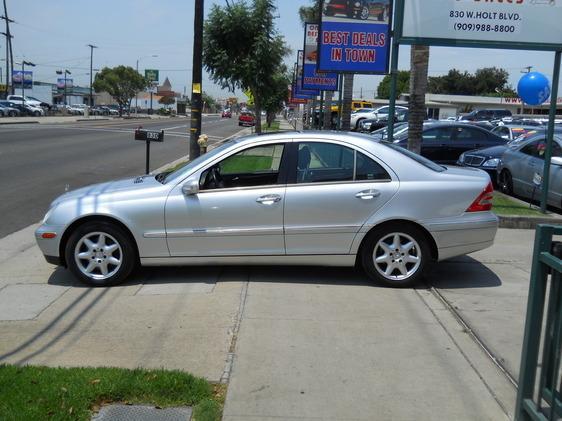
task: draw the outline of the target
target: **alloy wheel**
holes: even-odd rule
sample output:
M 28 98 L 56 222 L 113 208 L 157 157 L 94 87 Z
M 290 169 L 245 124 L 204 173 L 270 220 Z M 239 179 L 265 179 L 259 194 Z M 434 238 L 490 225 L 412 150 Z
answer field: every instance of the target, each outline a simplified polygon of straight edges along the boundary
M 392 281 L 401 281 L 407 279 L 416 273 L 422 262 L 422 256 L 420 247 L 416 240 L 409 235 L 404 233 L 396 232 L 387 234 L 377 242 L 373 250 L 373 256 L 374 265 L 378 273 L 386 279 Z
M 123 251 L 121 246 L 117 240 L 112 236 L 103 232 L 90 232 L 81 237 L 76 244 L 74 251 L 74 257 L 76 265 L 81 272 L 88 277 L 97 280 L 104 280 L 113 276 L 121 267 L 123 263 Z

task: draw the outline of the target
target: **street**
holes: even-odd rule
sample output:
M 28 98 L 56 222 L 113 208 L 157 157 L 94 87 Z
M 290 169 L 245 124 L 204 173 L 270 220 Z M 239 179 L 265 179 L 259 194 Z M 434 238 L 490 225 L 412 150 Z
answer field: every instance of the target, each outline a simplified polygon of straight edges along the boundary
M 152 170 L 188 154 L 189 119 L 173 118 L 175 119 L 149 120 L 78 122 L 66 124 L 44 124 L 0 125 L 0 177 L 2 181 L 0 188 L 0 213 L 4 216 L 0 228 L 0 238 L 38 221 L 43 217 L 51 201 L 66 190 L 71 190 L 90 184 L 143 174 L 145 167 L 145 142 L 133 141 L 133 130 L 141 125 L 144 129 L 165 131 L 164 143 L 151 144 L 151 157 L 150 166 Z M 208 134 L 210 143 L 232 135 L 240 130 L 236 119 L 222 119 L 218 116 L 203 117 L 202 133 Z

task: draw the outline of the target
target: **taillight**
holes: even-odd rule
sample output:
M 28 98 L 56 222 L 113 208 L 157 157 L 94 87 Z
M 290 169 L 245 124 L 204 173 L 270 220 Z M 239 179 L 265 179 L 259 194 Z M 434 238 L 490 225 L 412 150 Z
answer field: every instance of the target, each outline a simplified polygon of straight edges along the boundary
M 479 195 L 469 207 L 465 212 L 471 212 L 490 211 L 492 208 L 493 193 L 494 191 L 491 181 L 487 186 L 484 191 L 482 191 Z

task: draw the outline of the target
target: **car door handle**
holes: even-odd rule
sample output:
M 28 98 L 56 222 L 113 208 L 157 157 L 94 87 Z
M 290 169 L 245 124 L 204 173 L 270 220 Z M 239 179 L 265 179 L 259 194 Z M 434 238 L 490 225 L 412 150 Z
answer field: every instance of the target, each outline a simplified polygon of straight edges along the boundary
M 380 191 L 372 189 L 368 189 L 370 190 L 365 190 L 357 193 L 356 192 L 355 197 L 363 200 L 370 200 L 380 196 L 381 195 Z
M 266 205 L 271 205 L 280 201 L 281 201 L 281 196 L 276 194 L 269 194 L 271 195 L 266 195 L 256 198 L 256 202 Z

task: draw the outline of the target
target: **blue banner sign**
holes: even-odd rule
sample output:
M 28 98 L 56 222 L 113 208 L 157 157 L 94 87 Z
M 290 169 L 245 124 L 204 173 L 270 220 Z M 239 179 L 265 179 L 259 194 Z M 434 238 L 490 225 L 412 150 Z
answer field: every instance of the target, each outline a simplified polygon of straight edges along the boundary
M 23 80 L 23 89 L 32 89 L 32 79 L 33 81 L 32 71 L 26 71 L 22 72 L 21 70 L 14 70 L 12 74 L 12 82 L 15 88 L 21 89 L 22 85 L 22 78 Z
M 303 89 L 303 61 L 304 51 L 299 49 L 298 54 L 295 76 L 296 75 L 294 96 L 297 98 L 314 98 L 320 94 L 320 90 L 308 89 Z
M 302 89 L 310 89 L 328 91 L 338 91 L 338 74 L 333 72 L 329 73 L 321 73 L 317 72 L 318 42 L 318 31 L 319 25 L 314 23 L 306 23 L 305 26 L 304 53 L 303 74 L 302 83 Z
M 322 5 L 322 12 L 319 36 L 319 48 L 318 71 L 329 71 L 370 74 L 383 74 L 388 73 L 389 54 L 391 42 L 389 32 L 392 9 L 391 0 L 323 0 Z

